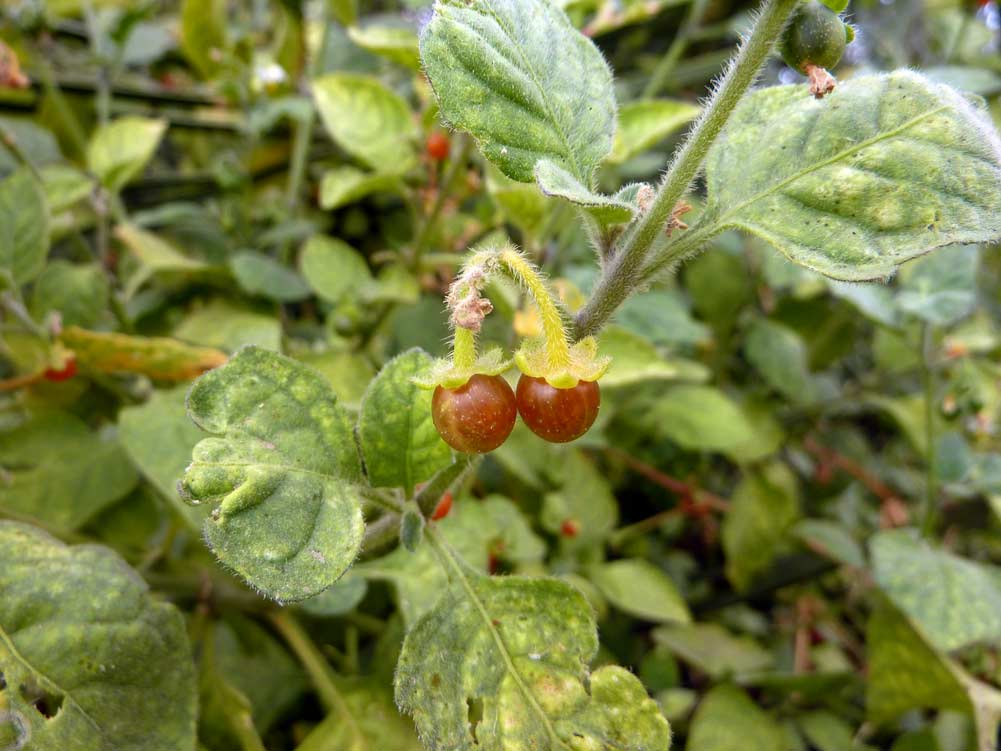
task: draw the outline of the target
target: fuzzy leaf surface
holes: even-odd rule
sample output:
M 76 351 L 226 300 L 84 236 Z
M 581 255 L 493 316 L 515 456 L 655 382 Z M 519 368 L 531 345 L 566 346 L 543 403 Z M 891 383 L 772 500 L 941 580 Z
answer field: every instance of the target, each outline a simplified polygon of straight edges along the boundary
M 196 690 L 194 671 L 184 621 L 174 606 L 151 598 L 146 584 L 111 550 L 97 545 L 67 546 L 37 529 L 20 523 L 0 522 L 0 672 L 5 677 L 5 712 L 14 719 L 0 726 L 4 731 L 15 725 L 31 751 L 139 751 L 156 747 L 192 751 L 195 747 Z M 43 695 L 49 708 L 59 710 L 47 719 L 32 702 Z
M 364 529 L 360 501 L 354 484 L 361 479 L 360 462 L 349 417 L 337 404 L 327 381 L 303 364 L 266 350 L 247 346 L 224 366 L 205 375 L 193 386 L 187 401 L 188 413 L 198 426 L 212 435 L 195 446 L 192 462 L 180 483 L 181 495 L 193 503 L 209 502 L 216 505 L 204 528 L 206 540 L 222 563 L 230 567 L 264 594 L 280 601 L 298 601 L 323 591 L 344 573 L 358 554 Z
M 944 245 L 987 242 L 1001 237 L 1001 140 L 984 113 L 957 91 L 905 70 L 886 75 L 861 77 L 842 84 L 833 95 L 817 101 L 801 86 L 770 87 L 744 99 L 709 155 L 706 166 L 709 197 L 706 220 L 719 229 L 738 228 L 763 238 L 793 261 L 839 280 L 885 279 L 902 263 Z
M 611 72 L 594 43 L 577 31 L 557 4 L 546 0 L 440 0 L 420 39 L 421 60 L 437 94 L 443 117 L 456 127 L 473 134 L 487 158 L 511 178 L 523 182 L 533 182 L 535 164 L 541 159 L 550 159 L 588 187 L 595 167 L 610 152 L 615 125 L 615 104 Z
M 595 625 L 586 599 L 572 587 L 555 579 L 489 578 L 455 566 L 458 581 L 438 605 L 415 625 L 404 641 L 396 676 L 396 699 L 402 709 L 413 716 L 424 745 L 431 751 L 496 751 L 512 749 L 537 749 L 541 751 L 579 751 L 610 748 L 626 751 L 667 751 L 670 747 L 670 727 L 638 679 L 622 667 L 606 666 L 588 675 L 588 666 L 598 647 Z M 473 735 L 469 719 L 468 701 L 482 701 L 483 713 Z

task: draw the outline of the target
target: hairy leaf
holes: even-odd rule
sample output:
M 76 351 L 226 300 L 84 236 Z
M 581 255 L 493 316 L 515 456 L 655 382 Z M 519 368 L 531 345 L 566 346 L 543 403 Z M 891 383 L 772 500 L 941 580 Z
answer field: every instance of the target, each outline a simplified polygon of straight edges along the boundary
M 347 570 L 359 551 L 364 527 L 359 498 L 353 484 L 361 479 L 361 468 L 350 419 L 336 403 L 328 384 L 320 375 L 292 359 L 254 347 L 244 348 L 223 367 L 209 373 L 197 381 L 188 396 L 188 413 L 200 428 L 214 435 L 199 442 L 179 488 L 190 503 L 213 502 L 212 516 L 205 521 L 205 538 L 220 560 L 269 597 L 282 601 L 300 600 L 325 590 Z
M 613 748 L 625 751 L 667 751 L 670 746 L 670 727 L 637 678 L 618 666 L 606 666 L 588 675 L 588 666 L 599 645 L 590 607 L 582 595 L 567 584 L 551 579 L 489 578 L 471 572 L 456 564 L 452 573 L 458 580 L 437 606 L 413 627 L 404 641 L 396 676 L 396 699 L 402 709 L 413 716 L 423 742 L 430 751 L 492 751 L 519 748 L 553 751 Z M 473 729 L 469 719 L 469 702 L 482 702 L 482 717 Z
M 42 751 L 145 751 L 152 748 L 195 750 L 196 690 L 194 672 L 183 618 L 174 606 L 151 598 L 146 585 L 112 550 L 95 545 L 67 546 L 32 526 L 0 521 L 0 670 L 7 721 L 0 728 L 16 726 L 24 745 L 15 740 L 13 747 Z M 38 707 L 52 714 L 46 718 Z
M 27 169 L 16 172 L 0 182 L 0 271 L 9 273 L 14 282 L 19 285 L 30 281 L 42 273 L 49 248 L 49 212 L 42 189 Z
M 574 28 L 558 5 L 548 0 L 438 0 L 433 17 L 420 36 L 421 57 L 447 122 L 474 135 L 486 156 L 510 178 L 523 182 L 532 182 L 537 160 L 551 159 L 583 185 L 590 188 L 593 170 L 610 150 L 615 126 L 615 104 L 610 70 L 595 45 Z
M 839 279 L 860 280 L 888 277 L 900 263 L 944 245 L 990 241 L 1001 237 L 1001 141 L 983 112 L 954 90 L 904 70 L 887 75 L 863 77 L 844 82 L 832 96 L 816 101 L 801 85 L 765 89 L 744 99 L 711 151 L 707 163 L 709 203 L 704 221 L 718 228 L 740 228 L 763 238 L 799 264 Z
M 636 190 L 636 186 L 627 186 L 613 196 L 604 195 L 590 190 L 572 174 L 550 159 L 541 159 L 536 163 L 535 176 L 539 187 L 546 196 L 558 197 L 583 208 L 603 225 L 629 222 L 637 210 L 634 202 Z
M 931 644 L 940 649 L 949 651 L 977 642 L 1001 640 L 1001 569 L 963 559 L 932 547 L 906 529 L 879 533 L 869 542 L 876 581 L 893 603 L 918 625 Z

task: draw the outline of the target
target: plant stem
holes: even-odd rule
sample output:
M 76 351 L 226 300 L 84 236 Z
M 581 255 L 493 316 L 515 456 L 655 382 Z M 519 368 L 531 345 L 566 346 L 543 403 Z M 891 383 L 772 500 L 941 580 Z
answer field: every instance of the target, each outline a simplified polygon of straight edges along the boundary
M 427 249 L 430 242 L 432 232 L 447 200 L 454 190 L 460 178 L 465 174 L 465 170 L 471 145 L 470 139 L 460 135 L 458 139 L 460 144 L 448 169 L 442 180 L 437 194 L 430 210 L 421 226 L 414 243 L 411 256 L 411 268 L 416 271 L 420 269 L 422 258 Z
M 363 740 L 363 735 L 342 695 L 336 685 L 336 676 L 326 659 L 300 624 L 288 611 L 280 610 L 268 614 L 269 620 L 299 659 L 310 678 L 321 702 L 328 712 L 336 712 L 343 718 L 357 741 Z
M 715 91 L 704 112 L 673 160 L 648 211 L 638 219 L 624 237 L 616 253 L 609 261 L 588 303 L 576 318 L 576 334 L 577 338 L 596 333 L 640 282 L 640 271 L 650 249 L 663 231 L 675 207 L 696 175 L 708 151 L 740 100 L 756 79 L 799 0 L 768 0 L 749 35 L 742 44 Z
M 938 493 L 936 463 L 935 407 L 936 393 L 935 375 L 932 362 L 934 349 L 934 327 L 926 322 L 922 325 L 920 358 L 924 393 L 924 421 L 926 448 L 926 495 L 922 526 L 923 537 L 929 537 L 933 534 L 937 513 L 937 499 Z
M 564 327 L 562 316 L 545 281 L 534 265 L 518 252 L 509 247 L 501 251 L 499 257 L 501 261 L 518 281 L 526 286 L 532 296 L 539 311 L 544 335 L 548 364 L 555 370 L 566 368 L 570 364 L 571 360 L 567 334 Z
M 16 319 L 32 334 L 41 339 L 48 341 L 49 337 L 44 328 L 34 321 L 22 302 L 13 293 L 8 291 L 0 294 L 0 307 Z
M 453 361 L 457 369 L 470 369 L 475 365 L 476 359 L 476 352 L 475 335 L 471 330 L 460 326 L 456 326 L 453 337 Z
M 704 15 L 710 0 L 693 0 L 688 13 L 675 38 L 664 56 L 659 62 L 642 94 L 642 98 L 651 98 L 656 96 L 663 88 L 685 51 L 693 33 Z

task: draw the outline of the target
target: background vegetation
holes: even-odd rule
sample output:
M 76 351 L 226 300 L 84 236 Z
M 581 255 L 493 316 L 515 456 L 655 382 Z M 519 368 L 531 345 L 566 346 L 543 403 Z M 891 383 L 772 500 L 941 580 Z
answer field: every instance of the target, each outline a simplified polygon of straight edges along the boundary
M 114 651 L 132 636 L 67 624 L 42 643 L 56 673 L 84 659 L 120 661 L 134 671 L 95 716 L 130 726 L 140 749 L 146 727 L 168 748 L 191 748 L 195 720 L 201 749 L 419 749 L 412 725 L 392 704 L 392 675 L 403 633 L 440 595 L 445 581 L 426 548 L 394 548 L 396 518 L 371 507 L 364 556 L 349 576 L 318 597 L 281 609 L 226 573 L 201 541 L 202 510 L 182 503 L 175 488 L 202 433 L 186 416 L 183 400 L 193 378 L 248 343 L 283 352 L 322 373 L 343 405 L 356 412 L 375 373 L 392 357 L 416 346 L 435 356 L 448 350 L 443 294 L 469 245 L 509 236 L 549 273 L 572 309 L 596 278 L 593 254 L 574 210 L 490 168 L 464 135 L 448 134 L 447 155 L 427 141 L 446 134 L 417 58 L 416 31 L 431 11 L 423 0 L 352 2 L 13 0 L 0 10 L 0 267 L 0 518 L 0 577 L 0 712 L 19 697 L 55 728 L 27 748 L 93 748 L 57 738 L 77 701 L 26 669 L 3 634 L 39 614 L 90 613 L 111 586 L 130 600 L 115 617 L 123 623 L 163 623 L 184 612 L 176 642 L 150 640 L 128 656 Z M 613 358 L 597 427 L 575 444 L 554 448 L 521 427 L 465 481 L 440 529 L 472 566 L 487 573 L 556 574 L 580 588 L 598 614 L 602 646 L 597 660 L 631 667 L 671 721 L 677 747 L 697 751 L 805 750 L 986 751 L 996 747 L 1001 701 L 1001 257 L 994 248 L 952 247 L 910 263 L 886 286 L 836 283 L 792 265 L 762 242 L 729 232 L 680 272 L 630 299 L 599 339 Z M 566 11 L 599 46 L 616 72 L 621 131 L 600 182 L 654 181 L 756 5 L 725 0 L 569 1 Z M 854 0 L 849 15 L 859 31 L 838 76 L 909 66 L 986 99 L 1001 124 L 1000 14 L 995 2 Z M 515 287 L 495 283 L 485 339 L 507 345 L 539 324 Z M 0 713 L 0 748 L 24 736 L 17 720 Z M 765 72 L 765 83 L 802 81 L 776 59 Z M 97 543 L 114 551 L 55 547 L 36 528 L 70 544 Z

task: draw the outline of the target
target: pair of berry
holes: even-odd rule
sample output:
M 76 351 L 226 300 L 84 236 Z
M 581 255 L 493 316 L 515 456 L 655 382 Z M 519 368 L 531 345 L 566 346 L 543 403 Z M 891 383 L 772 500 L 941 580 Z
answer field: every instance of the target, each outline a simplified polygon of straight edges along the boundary
M 432 416 L 436 428 L 445 442 L 455 450 L 466 453 L 486 453 L 499 447 L 512 432 L 518 413 L 535 434 L 550 442 L 561 443 L 572 441 L 586 433 L 596 419 L 600 403 L 600 391 L 597 382 L 580 380 L 571 388 L 555 388 L 544 379 L 521 374 L 516 394 L 501 375 L 474 374 L 458 388 L 436 387 L 432 399 Z

